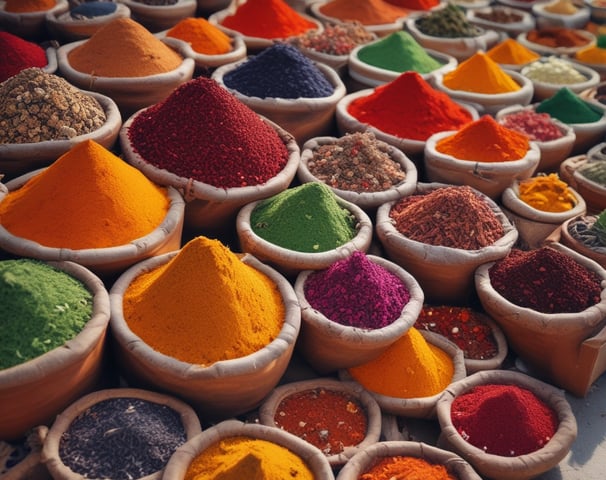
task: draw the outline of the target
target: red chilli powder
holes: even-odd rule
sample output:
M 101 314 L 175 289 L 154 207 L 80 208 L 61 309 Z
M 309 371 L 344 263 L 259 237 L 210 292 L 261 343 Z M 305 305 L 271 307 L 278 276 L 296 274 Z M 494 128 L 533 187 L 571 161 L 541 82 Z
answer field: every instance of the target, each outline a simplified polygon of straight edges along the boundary
M 409 71 L 403 73 L 394 80 L 386 84 L 376 87 L 371 94 L 354 99 L 347 108 L 348 112 L 360 122 L 374 127 L 386 133 L 402 138 L 423 141 L 427 140 L 432 134 L 443 131 L 458 130 L 473 120 L 471 112 L 451 99 L 448 95 L 433 88 L 418 72 Z
M 451 419 L 455 428 L 466 441 L 489 454 L 511 457 L 528 454 L 542 448 L 554 435 L 558 426 L 558 419 L 555 411 L 530 390 L 516 385 L 498 384 L 487 384 L 477 386 L 454 399 L 451 406 Z
M 150 107 L 135 117 L 128 131 L 128 136 L 135 151 L 148 163 L 184 178 L 189 178 L 221 188 L 229 188 L 260 185 L 277 175 L 286 165 L 289 153 L 283 141 L 274 128 L 262 120 L 260 116 L 213 80 L 201 76 L 178 87 L 167 99 Z
M 43 68 L 47 66 L 48 62 L 45 50 L 37 44 L 23 39 L 8 32 L 0 31 L 0 83 L 26 69 L 33 67 Z

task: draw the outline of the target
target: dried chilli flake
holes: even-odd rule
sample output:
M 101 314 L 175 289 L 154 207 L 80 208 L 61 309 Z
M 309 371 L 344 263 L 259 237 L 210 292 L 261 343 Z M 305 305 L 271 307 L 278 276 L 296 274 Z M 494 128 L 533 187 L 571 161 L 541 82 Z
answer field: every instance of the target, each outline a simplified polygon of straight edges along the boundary
M 406 173 L 398 162 L 392 159 L 389 152 L 391 147 L 385 143 L 378 140 L 372 132 L 356 132 L 347 134 L 339 138 L 335 142 L 321 145 L 314 149 L 313 156 L 308 162 L 308 169 L 315 177 L 333 188 L 361 193 L 384 191 L 402 182 L 406 177 Z
M 526 134 L 532 140 L 544 142 L 554 140 L 562 137 L 563 133 L 553 121 L 553 118 L 547 113 L 540 113 L 533 110 L 523 110 L 506 115 L 498 121 L 504 126 L 510 129 Z
M 403 235 L 412 240 L 436 246 L 442 246 L 467 250 L 476 250 L 489 246 L 504 235 L 504 227 L 489 204 L 475 191 L 471 187 L 463 185 L 442 187 L 435 189 L 430 192 L 401 198 L 391 207 L 390 216 L 394 223 L 395 228 Z
M 347 55 L 358 45 L 367 43 L 371 41 L 375 38 L 359 21 L 348 21 L 341 24 L 335 24 L 329 23 L 325 25 L 323 31 L 311 30 L 302 34 L 289 39 L 289 43 L 300 49 L 308 49 L 331 55 Z
M 467 359 L 482 360 L 493 358 L 498 352 L 497 344 L 491 328 L 486 322 L 486 315 L 469 307 L 445 306 L 433 306 L 425 305 L 421 311 L 415 323 L 415 328 L 427 330 L 440 334 L 444 336 L 459 346 Z
M 366 437 L 368 420 L 365 408 L 356 397 L 345 392 L 319 387 L 289 395 L 280 401 L 274 419 L 276 426 L 305 440 L 320 449 L 327 455 L 332 455 L 342 453 L 344 448 L 357 445 Z
M 110 398 L 94 404 L 73 420 L 60 439 L 59 454 L 64 464 L 72 470 L 86 478 L 110 478 L 114 480 L 129 480 L 145 477 L 163 469 L 177 447 L 186 442 L 186 433 L 179 413 L 168 406 L 145 400 L 134 398 Z

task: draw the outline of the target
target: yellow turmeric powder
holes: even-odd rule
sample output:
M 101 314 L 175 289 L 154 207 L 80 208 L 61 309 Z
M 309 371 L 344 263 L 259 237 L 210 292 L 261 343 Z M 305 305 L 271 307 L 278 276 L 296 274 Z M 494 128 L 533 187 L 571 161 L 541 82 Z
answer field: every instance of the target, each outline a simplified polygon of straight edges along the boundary
M 571 210 L 576 205 L 577 200 L 574 194 L 570 189 L 567 183 L 561 180 L 557 173 L 551 173 L 547 175 L 541 175 L 531 178 L 519 181 L 519 198 L 532 207 L 538 210 L 555 213 Z
M 123 294 L 123 315 L 131 330 L 153 349 L 166 355 L 188 363 L 208 366 L 218 361 L 239 358 L 255 352 L 265 347 L 277 337 L 284 323 L 285 308 L 278 286 L 263 273 L 245 263 L 219 241 L 200 236 L 190 240 L 168 263 L 136 277 Z
M 433 396 L 444 390 L 452 380 L 454 372 L 454 365 L 451 357 L 443 350 L 438 347 L 427 342 L 418 329 L 413 327 L 377 358 L 364 364 L 350 368 L 349 372 L 355 380 L 369 390 L 384 395 L 399 398 L 417 398 Z
M 208 447 L 194 458 L 185 473 L 184 480 L 205 480 L 209 479 L 218 480 L 282 480 L 286 479 L 307 480 L 314 480 L 314 475 L 303 459 L 285 447 L 266 440 L 240 436 L 235 436 L 223 439 Z
M 8 193 L 0 204 L 0 224 L 13 235 L 37 242 L 47 247 L 77 249 L 114 247 L 127 244 L 150 233 L 160 226 L 167 214 L 170 204 L 167 190 L 153 183 L 138 170 L 91 139 L 76 145 L 44 170 L 27 181 L 23 186 Z
M 447 469 L 444 465 L 434 464 L 422 458 L 406 456 L 390 456 L 383 457 L 369 469 L 359 477 L 362 480 L 390 480 L 395 479 L 418 480 L 456 480 L 456 477 L 448 473 Z
M 484 94 L 496 94 L 513 92 L 521 89 L 520 85 L 492 59 L 483 52 L 479 51 L 461 63 L 453 70 L 444 74 L 443 79 L 443 85 L 452 90 L 458 90 Z
M 96 76 L 116 78 L 149 76 L 169 72 L 179 67 L 183 61 L 182 57 L 140 24 L 129 18 L 117 18 L 102 27 L 82 44 L 76 47 L 68 53 L 68 60 L 71 67 L 80 72 Z
M 212 55 L 225 54 L 232 50 L 231 38 L 217 27 L 204 18 L 200 17 L 190 17 L 182 20 L 166 32 L 166 36 L 174 38 L 188 42 L 194 51 L 201 54 Z
M 502 162 L 522 159 L 527 155 L 530 145 L 528 136 L 520 132 L 505 127 L 496 122 L 494 118 L 488 115 L 484 115 L 479 119 L 464 126 L 456 133 L 442 138 L 437 142 L 435 147 L 437 151 L 460 160 L 479 162 Z
M 44 11 L 49 10 L 56 6 L 56 0 L 6 0 L 4 8 L 5 12 L 18 13 L 26 13 Z

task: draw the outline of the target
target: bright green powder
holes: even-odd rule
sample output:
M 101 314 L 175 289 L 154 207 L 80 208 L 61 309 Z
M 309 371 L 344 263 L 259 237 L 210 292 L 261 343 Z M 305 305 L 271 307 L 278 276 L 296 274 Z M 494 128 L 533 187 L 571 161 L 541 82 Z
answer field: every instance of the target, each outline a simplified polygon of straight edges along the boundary
M 590 105 L 568 88 L 564 87 L 551 97 L 540 102 L 537 106 L 535 110 L 540 113 L 547 113 L 551 116 L 567 124 L 584 123 L 592 123 L 602 119 L 603 113 Z
M 356 234 L 355 224 L 356 220 L 350 211 L 339 205 L 336 197 L 332 190 L 324 184 L 317 182 L 309 182 L 297 187 L 288 189 L 272 197 L 261 201 L 252 211 L 250 220 L 252 230 L 260 237 L 271 243 L 291 250 L 309 253 L 321 252 L 334 249 L 353 239 Z
M 81 282 L 68 274 L 45 263 L 31 259 L 0 260 L 0 370 L 24 363 L 62 345 L 80 332 L 92 315 L 93 295 Z
M 362 47 L 358 52 L 358 58 L 365 63 L 380 68 L 397 72 L 414 71 L 423 74 L 431 72 L 443 66 L 442 63 L 427 53 L 425 49 L 406 31 L 397 31 L 387 36 L 382 39 Z

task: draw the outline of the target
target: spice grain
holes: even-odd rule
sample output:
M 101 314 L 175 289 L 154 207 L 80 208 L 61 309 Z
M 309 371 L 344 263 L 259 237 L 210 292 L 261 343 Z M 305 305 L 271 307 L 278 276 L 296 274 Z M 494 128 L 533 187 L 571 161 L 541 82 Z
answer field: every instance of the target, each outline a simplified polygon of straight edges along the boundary
M 360 480 L 391 480 L 400 478 L 414 480 L 457 480 L 457 478 L 449 473 L 445 465 L 431 463 L 423 458 L 404 456 L 389 456 L 382 457 L 375 462 L 360 476 Z
M 325 24 L 322 31 L 315 30 L 311 30 L 302 34 L 287 39 L 287 42 L 300 49 L 308 49 L 330 55 L 334 55 L 341 56 L 349 54 L 356 46 L 370 42 L 375 38 L 359 21 L 345 21 L 342 23 L 333 23 L 329 22 Z
M 539 113 L 532 109 L 524 109 L 519 111 L 510 113 L 503 116 L 499 121 L 499 123 L 509 129 L 514 130 L 527 135 L 530 140 L 545 142 L 555 140 L 564 136 L 562 130 L 553 122 L 553 118 L 547 113 Z
M 9 32 L 0 31 L 0 83 L 15 75 L 24 69 L 34 67 L 43 68 L 47 66 L 48 62 L 45 50 L 37 44 L 26 40 Z

